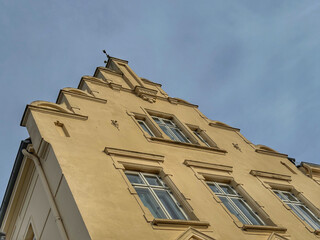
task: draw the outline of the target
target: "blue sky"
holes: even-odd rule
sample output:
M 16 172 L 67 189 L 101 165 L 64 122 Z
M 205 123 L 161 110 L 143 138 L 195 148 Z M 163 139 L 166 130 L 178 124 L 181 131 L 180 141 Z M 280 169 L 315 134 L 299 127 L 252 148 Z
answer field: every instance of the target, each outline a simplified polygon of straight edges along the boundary
M 162 84 L 165 90 L 173 97 L 178 97 L 199 105 L 201 111 L 211 119 L 221 121 L 238 128 L 251 141 L 256 144 L 263 144 L 294 157 L 298 161 L 307 161 L 320 164 L 320 157 L 318 153 L 320 146 L 320 70 L 319 66 L 320 60 L 320 1 L 301 0 L 224 0 L 192 1 L 184 0 L 106 1 L 98 0 L 86 1 L 0 0 L 0 76 L 2 91 L 0 98 L 2 105 L 0 119 L 0 200 L 4 193 L 20 141 L 28 136 L 25 128 L 19 126 L 25 105 L 35 100 L 43 100 L 55 102 L 59 89 L 66 87 L 76 87 L 82 75 L 92 75 L 96 67 L 103 65 L 105 57 L 100 50 L 105 49 L 110 55 L 128 60 L 130 65 L 138 75 Z

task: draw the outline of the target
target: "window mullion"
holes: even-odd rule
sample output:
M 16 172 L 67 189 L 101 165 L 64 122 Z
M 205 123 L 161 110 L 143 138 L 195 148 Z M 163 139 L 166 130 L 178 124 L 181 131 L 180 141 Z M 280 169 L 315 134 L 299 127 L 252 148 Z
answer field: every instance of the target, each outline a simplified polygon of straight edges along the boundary
M 174 133 L 169 126 L 165 125 L 165 126 L 171 135 L 171 137 L 172 135 L 176 142 L 177 141 L 182 142 L 180 140 Z
M 305 205 L 299 204 L 291 204 L 294 205 L 295 209 L 299 212 L 304 219 L 303 220 L 305 221 L 315 229 L 318 229 L 318 227 L 314 222 L 313 224 L 313 220 L 301 210 L 299 210 L 301 209 L 295 206 L 296 205 L 300 205 L 305 207 L 307 211 L 313 215 L 314 217 L 314 214 L 309 211 Z M 316 217 L 315 217 L 316 219 L 318 218 Z
M 154 191 L 152 187 L 148 187 L 153 196 L 159 205 L 162 209 L 162 210 L 166 215 L 168 218 L 168 219 L 172 219 L 171 215 L 169 214 L 165 207 L 162 203 L 160 199 L 158 197 Z
M 225 195 L 224 192 L 218 183 L 214 182 L 213 181 L 214 184 L 219 190 L 221 194 Z
M 176 132 L 177 131 L 185 138 L 188 143 L 191 143 L 187 136 L 176 126 L 175 127 Z
M 139 174 L 141 178 L 144 182 L 147 187 L 149 185 L 143 174 L 140 172 L 139 173 Z
M 230 203 L 238 213 L 239 214 L 245 219 L 243 220 L 246 220 L 248 224 L 252 225 L 253 224 L 246 216 L 236 205 L 231 199 L 230 197 L 226 196 L 228 200 Z M 242 198 L 237 197 L 237 198 L 242 200 Z
M 183 210 L 181 206 L 174 197 L 171 191 L 170 190 L 166 190 L 171 198 L 178 208 L 183 215 L 184 215 L 185 219 L 188 219 L 188 217 Z
M 265 224 L 265 223 L 259 216 L 247 203 L 243 198 L 242 196 L 241 198 L 240 198 L 247 207 L 255 216 L 255 217 L 259 219 L 264 226 Z
M 295 210 L 296 211 L 300 214 L 303 219 L 302 220 L 306 221 L 310 224 L 308 220 L 306 218 L 304 213 L 297 207 L 296 208 L 296 204 L 292 203 L 290 203 L 291 205 Z

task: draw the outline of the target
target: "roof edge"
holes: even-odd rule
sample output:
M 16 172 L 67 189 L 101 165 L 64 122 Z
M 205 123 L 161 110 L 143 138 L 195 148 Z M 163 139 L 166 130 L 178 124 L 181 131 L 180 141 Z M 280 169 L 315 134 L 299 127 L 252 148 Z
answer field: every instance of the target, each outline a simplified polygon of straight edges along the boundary
M 4 196 L 2 202 L 0 209 L 0 227 L 2 226 L 3 220 L 10 200 L 16 181 L 24 156 L 22 153 L 23 148 L 24 149 L 31 143 L 31 139 L 27 137 L 27 139 L 21 141 L 17 155 L 14 164 L 9 180 Z

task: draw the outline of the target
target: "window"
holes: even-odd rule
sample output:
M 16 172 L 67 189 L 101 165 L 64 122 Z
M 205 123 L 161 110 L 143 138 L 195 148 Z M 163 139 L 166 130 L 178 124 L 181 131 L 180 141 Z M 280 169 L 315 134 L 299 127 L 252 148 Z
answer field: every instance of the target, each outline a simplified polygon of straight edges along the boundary
M 248 225 L 266 225 L 262 220 L 251 208 L 246 202 L 241 195 L 239 195 L 231 185 L 224 183 L 211 182 L 207 182 L 207 183 L 210 188 L 219 198 L 228 210 L 238 218 L 243 224 Z
M 167 119 L 159 117 L 152 116 L 153 119 L 158 125 L 161 129 L 171 140 L 181 142 L 187 143 L 191 143 L 190 141 L 175 123 L 169 119 Z
M 177 219 L 188 220 L 187 216 L 180 205 L 175 199 L 172 193 L 165 183 L 161 179 L 158 175 L 133 171 L 126 171 L 125 173 L 128 179 L 132 185 L 135 189 L 142 202 L 150 211 L 155 218 L 166 219 Z
M 287 191 L 277 190 L 273 190 L 273 191 L 282 201 L 283 202 L 290 207 L 293 212 L 301 219 L 309 224 L 313 229 L 318 230 L 320 229 L 320 219 L 311 212 L 309 208 L 292 194 L 291 192 Z
M 190 124 L 186 124 L 191 131 L 192 131 L 196 138 L 194 138 L 200 140 L 199 144 L 197 141 L 197 144 L 201 145 L 205 145 L 207 147 L 212 147 L 217 148 L 217 144 L 206 134 L 205 130 L 203 130 L 198 126 Z
M 151 136 L 153 137 L 155 136 L 146 123 L 145 120 L 137 120 L 137 121 L 142 129 Z
M 201 141 L 202 142 L 207 146 L 210 147 L 210 144 L 200 135 L 201 134 L 196 131 L 198 130 L 194 130 L 193 132 Z

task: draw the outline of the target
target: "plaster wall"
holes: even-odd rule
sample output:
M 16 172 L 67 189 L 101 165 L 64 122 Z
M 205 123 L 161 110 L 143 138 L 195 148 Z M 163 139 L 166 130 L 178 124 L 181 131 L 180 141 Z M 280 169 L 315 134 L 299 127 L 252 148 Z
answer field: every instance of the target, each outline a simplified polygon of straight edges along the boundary
M 150 96 L 145 97 L 137 95 L 135 86 L 148 88 L 148 84 L 137 77 L 125 63 L 113 59 L 112 67 L 120 72 L 131 84 L 124 84 L 116 89 L 107 82 L 108 78 L 121 85 L 120 76 L 99 71 L 94 75 L 107 83 L 99 83 L 95 80 L 85 82 L 85 92 L 93 92 L 92 97 L 64 93 L 62 100 L 57 103 L 77 108 L 73 115 L 51 111 L 30 110 L 27 125 L 32 141 L 38 142 L 43 139 L 50 144 L 52 150 L 43 166 L 54 194 L 70 239 L 157 239 L 161 240 L 176 239 L 191 226 L 212 239 L 262 240 L 275 239 L 273 230 L 243 230 L 243 226 L 216 199 L 204 183 L 203 172 L 210 176 L 231 178 L 246 192 L 274 226 L 288 229 L 279 233 L 283 240 L 320 239 L 272 193 L 268 183 L 292 187 L 307 199 L 319 210 L 320 204 L 320 188 L 318 184 L 298 170 L 285 155 L 270 151 L 262 153 L 236 129 L 215 124 L 200 113 L 196 106 L 179 100 L 167 99 L 165 93 L 156 93 L 156 102 L 150 101 Z M 154 169 L 151 171 L 163 171 L 178 190 L 178 194 L 190 208 L 195 221 L 208 222 L 210 226 L 201 226 L 170 224 L 163 226 L 155 226 L 150 219 L 150 213 L 142 206 L 123 173 L 128 166 L 134 169 Z M 174 116 L 198 143 L 192 144 L 178 144 L 169 140 L 163 132 L 157 139 L 150 138 L 136 123 L 134 115 L 149 117 L 153 113 Z M 37 217 L 36 229 L 43 232 L 44 239 L 50 239 L 49 231 L 56 232 L 46 201 L 42 196 L 41 187 L 35 184 L 36 188 L 35 196 L 40 202 L 36 205 L 43 208 Z M 218 151 L 207 148 L 188 128 L 188 124 L 195 125 L 205 132 L 218 146 Z M 232 171 L 200 167 L 190 167 L 185 164 L 186 159 L 230 168 Z M 254 176 L 249 173 L 253 170 L 272 173 L 276 176 L 286 176 L 285 180 L 278 177 Z M 132 152 L 138 153 L 142 156 L 162 156 L 165 160 L 161 161 L 132 156 Z M 105 149 L 119 149 L 126 154 L 106 154 Z M 57 128 L 57 122 L 65 127 L 69 136 L 61 134 Z M 161 87 L 149 84 L 151 89 L 155 90 Z M 30 208 L 29 212 L 39 212 L 39 209 Z M 153 128 L 158 129 L 157 125 L 153 122 Z M 118 125 L 112 124 L 115 120 Z M 49 225 L 45 227 L 44 222 Z

